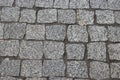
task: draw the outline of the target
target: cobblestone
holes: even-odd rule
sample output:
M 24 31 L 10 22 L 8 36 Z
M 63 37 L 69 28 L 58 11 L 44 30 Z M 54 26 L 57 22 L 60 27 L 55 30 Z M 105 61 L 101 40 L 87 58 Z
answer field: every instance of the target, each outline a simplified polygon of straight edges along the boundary
M 0 6 L 12 6 L 14 1 L 15 0 L 0 0 Z
M 2 23 L 0 23 L 0 39 L 3 39 L 3 32 L 4 24 Z
M 120 0 L 108 0 L 108 8 L 111 9 L 116 10 L 120 10 Z
M 120 24 L 120 11 L 116 11 L 114 14 L 115 18 L 115 22 L 119 24 Z
M 48 80 L 45 78 L 28 78 L 25 80 Z
M 50 77 L 49 80 L 72 80 L 72 78 L 64 78 L 54 77 Z
M 20 80 L 13 77 L 11 77 L 7 76 L 9 77 L 0 77 L 0 80 Z

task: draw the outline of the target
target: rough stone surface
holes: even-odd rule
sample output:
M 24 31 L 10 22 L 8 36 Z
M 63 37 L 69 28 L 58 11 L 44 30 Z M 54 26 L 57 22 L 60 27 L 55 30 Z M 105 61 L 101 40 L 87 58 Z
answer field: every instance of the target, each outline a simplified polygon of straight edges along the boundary
M 78 8 L 89 8 L 89 0 L 70 0 L 70 5 L 69 3 L 70 7 L 71 8 L 75 9 Z
M 120 63 L 112 63 L 110 64 L 111 70 L 111 77 L 114 78 L 120 78 Z
M 78 42 L 87 42 L 88 40 L 88 34 L 86 28 L 86 26 L 73 25 L 69 25 L 68 28 L 67 33 L 68 41 L 75 42 L 73 41 Z
M 106 9 L 108 8 L 107 1 L 108 0 L 90 0 L 90 4 L 91 8 L 95 8 Z
M 120 11 L 116 11 L 114 14 L 115 18 L 115 22 L 119 24 L 120 24 Z
M 44 40 L 45 38 L 45 25 L 34 25 L 28 24 L 26 30 L 26 39 L 31 39 L 40 40 Z
M 15 2 L 16 6 L 21 7 L 32 8 L 34 6 L 35 0 L 16 0 Z
M 45 78 L 28 78 L 25 80 L 48 80 Z
M 6 77 L 0 77 L 0 80 L 19 80 L 13 77 L 8 76 Z
M 36 11 L 35 10 L 27 9 L 23 9 L 21 12 L 20 22 L 21 22 L 34 23 L 36 19 Z
M 43 42 L 39 41 L 35 42 L 37 41 L 23 41 L 21 42 L 20 51 L 20 55 L 19 53 L 20 58 L 25 59 L 41 59 L 43 55 Z
M 120 10 L 120 0 L 108 0 L 108 8 L 111 9 L 116 10 Z
M 0 23 L 0 39 L 3 39 L 3 32 L 4 24 L 2 23 Z
M 42 7 L 49 8 L 53 7 L 53 0 L 36 0 L 35 6 L 38 7 Z
M 120 40 L 120 27 L 116 26 L 108 26 L 108 37 L 109 41 L 114 42 L 119 42 Z
M 50 77 L 49 80 L 72 80 L 72 78 L 65 78 L 61 77 L 63 78 L 57 77 Z
M 90 65 L 90 77 L 94 79 L 101 80 L 107 78 L 109 78 L 109 65 L 106 63 L 94 61 L 95 62 L 91 62 Z
M 57 10 L 55 9 L 42 9 L 44 10 L 40 10 L 38 11 L 37 22 L 40 23 L 50 23 L 57 22 Z
M 65 65 L 63 61 L 64 60 L 45 60 L 43 63 L 43 76 L 64 76 L 65 74 L 64 75 L 65 69 Z
M 90 26 L 89 25 L 88 30 L 90 37 L 91 41 L 106 41 L 108 39 L 107 36 L 107 29 L 103 26 Z
M 120 60 L 120 44 L 109 44 L 108 46 L 109 58 L 112 60 Z
M 88 53 L 88 59 L 100 60 L 101 61 L 106 61 L 106 44 L 103 42 L 93 42 L 95 43 L 90 43 L 87 45 Z
M 25 35 L 26 23 L 6 23 L 4 29 L 4 39 L 22 39 L 24 36 Z
M 70 77 L 74 77 L 87 78 L 88 76 L 87 72 L 88 73 L 86 62 L 82 61 L 69 61 L 71 62 L 67 62 L 67 75 Z
M 64 25 L 50 25 L 46 26 L 46 38 L 52 40 L 64 40 L 66 35 L 66 26 Z
M 78 10 L 77 13 L 78 11 L 77 16 L 77 20 L 79 21 L 77 21 L 79 25 L 82 25 L 93 24 L 94 18 L 94 12 L 93 11 L 83 10 Z
M 79 60 L 84 58 L 85 50 L 85 46 L 82 44 L 68 44 L 66 45 L 67 59 L 78 59 Z
M 76 80 L 90 80 L 88 79 L 73 79 Z
M 41 77 L 42 75 L 42 61 L 38 60 L 24 60 L 22 63 L 21 71 L 21 75 L 27 77 Z
M 0 0 L 0 6 L 12 6 L 14 1 L 15 0 Z
M 97 10 L 96 13 L 97 23 L 102 24 L 111 24 L 115 22 L 114 20 L 114 16 L 113 11 L 109 10 Z
M 64 51 L 64 43 L 62 42 L 58 42 L 46 41 L 44 44 L 44 52 L 45 58 L 50 59 L 59 59 L 63 57 Z
M 68 8 L 69 2 L 69 0 L 55 0 L 54 4 L 54 8 L 64 8 L 62 9 L 67 8 Z
M 58 23 L 68 23 L 69 24 L 77 22 L 76 21 L 76 15 L 74 10 L 58 10 Z
M 19 76 L 20 66 L 20 60 L 13 60 L 5 59 L 5 61 L 4 59 L 0 65 L 0 71 L 1 75 L 6 76 L 8 75 L 13 76 Z
M 3 7 L 1 13 L 1 21 L 6 21 L 10 22 L 11 21 L 18 21 L 19 18 L 20 8 L 16 7 Z

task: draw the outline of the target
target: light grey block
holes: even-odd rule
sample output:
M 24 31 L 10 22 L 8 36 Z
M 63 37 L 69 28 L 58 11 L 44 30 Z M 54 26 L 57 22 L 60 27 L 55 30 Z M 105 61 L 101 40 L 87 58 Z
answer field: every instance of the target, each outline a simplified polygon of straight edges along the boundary
M 115 18 L 115 22 L 119 24 L 120 24 L 120 11 L 115 11 L 114 14 Z
M 40 60 L 24 60 L 22 63 L 21 71 L 21 75 L 27 77 L 41 77 L 42 75 L 42 61 Z
M 5 77 L 0 77 L 0 80 L 19 80 L 14 77 L 7 76 Z
M 67 33 L 68 41 L 75 42 L 88 42 L 88 34 L 86 28 L 86 26 L 74 25 L 69 25 L 68 28 Z
M 14 2 L 14 0 L 0 0 L 0 6 L 12 6 Z
M 47 78 L 26 78 L 26 80 L 47 80 Z
M 116 10 L 120 10 L 120 0 L 108 0 L 108 8 L 111 9 Z
M 4 24 L 2 23 L 0 23 L 0 39 L 3 39 L 3 35 L 4 31 L 3 33 Z
M 45 38 L 45 25 L 34 25 L 28 24 L 26 30 L 26 39 L 31 39 L 40 40 L 44 40 Z
M 50 77 L 49 80 L 74 80 L 72 78 L 60 77 Z
M 44 43 L 44 52 L 45 58 L 50 59 L 61 59 L 63 57 L 64 51 L 64 44 L 65 43 L 61 42 L 47 41 L 45 42 Z

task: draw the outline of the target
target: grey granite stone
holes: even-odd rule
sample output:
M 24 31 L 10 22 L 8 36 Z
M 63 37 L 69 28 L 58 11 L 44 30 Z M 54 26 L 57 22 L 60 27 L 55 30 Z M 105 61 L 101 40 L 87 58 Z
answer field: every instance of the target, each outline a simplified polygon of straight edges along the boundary
M 108 7 L 108 5 L 107 0 L 90 0 L 90 4 L 91 8 L 96 8 L 107 9 Z
M 114 42 L 119 42 L 120 40 L 120 27 L 118 26 L 108 26 L 108 37 L 109 41 Z
M 3 39 L 3 32 L 4 24 L 2 23 L 0 23 L 0 39 Z
M 69 61 L 71 62 L 67 62 L 67 75 L 70 77 L 74 77 L 87 78 L 88 76 L 88 72 L 86 62 L 82 61 Z
M 28 24 L 26 30 L 26 39 L 31 39 L 40 40 L 44 40 L 45 38 L 45 25 L 34 25 Z
M 90 43 L 87 45 L 88 53 L 88 59 L 98 60 L 102 61 L 106 61 L 106 44 L 103 42 L 93 42 L 95 43 Z
M 114 14 L 115 18 L 115 22 L 119 24 L 120 24 L 120 11 L 115 11 Z
M 73 79 L 76 80 L 90 80 L 88 79 Z
M 32 8 L 34 6 L 35 0 L 16 0 L 15 2 L 16 6 L 21 7 Z
M 71 8 L 76 9 L 77 8 L 81 8 L 79 9 L 84 8 L 89 8 L 89 0 L 70 0 L 70 5 L 69 3 L 70 7 Z
M 24 9 L 21 11 L 20 22 L 35 23 L 36 17 L 36 11 L 31 9 Z
M 19 80 L 13 77 L 7 76 L 5 77 L 0 77 L 0 80 Z
M 14 2 L 14 0 L 0 0 L 0 6 L 12 6 Z
M 58 23 L 65 23 L 69 24 L 77 22 L 76 21 L 76 15 L 74 10 L 58 10 Z
M 20 8 L 16 7 L 3 7 L 1 13 L 1 21 L 6 21 L 10 22 L 11 21 L 18 21 L 19 18 Z
M 88 42 L 88 34 L 86 28 L 86 26 L 74 25 L 69 25 L 68 28 L 67 33 L 68 41 L 75 42 Z
M 82 25 L 93 24 L 94 20 L 94 12 L 93 11 L 83 10 L 78 10 L 77 13 L 77 20 L 79 21 L 77 21 L 79 25 Z
M 89 26 L 88 29 L 88 33 L 89 31 L 91 41 L 107 41 L 108 40 L 107 36 L 108 34 L 107 33 L 107 29 L 103 26 Z
M 82 44 L 68 44 L 66 45 L 67 59 L 78 59 L 79 60 L 84 58 L 85 48 L 86 47 Z
M 109 44 L 108 46 L 109 58 L 112 60 L 120 60 L 120 44 L 119 43 L 117 44 Z
M 49 80 L 74 80 L 72 78 L 60 77 L 50 77 Z
M 60 8 L 64 9 L 68 8 L 69 4 L 69 0 L 55 0 L 54 3 L 54 8 Z
M 4 39 L 22 39 L 24 36 L 25 35 L 26 23 L 6 23 L 4 29 Z
M 96 13 L 97 23 L 102 24 L 112 24 L 116 21 L 114 21 L 114 16 L 113 11 L 109 10 L 97 10 Z
M 64 75 L 65 71 L 65 65 L 63 60 L 45 60 L 43 63 L 43 76 L 64 76 L 65 74 Z
M 55 9 L 42 9 L 44 10 L 40 10 L 38 11 L 37 20 L 38 23 L 50 23 L 57 22 L 57 10 Z
M 53 6 L 53 0 L 36 0 L 35 6 L 38 7 L 52 8 Z
M 106 63 L 94 61 L 95 62 L 91 62 L 90 65 L 90 77 L 97 80 L 102 80 L 106 78 L 110 78 L 109 75 L 109 65 Z
M 120 78 L 120 63 L 112 63 L 110 64 L 111 72 L 111 77 L 114 78 Z
M 44 43 L 44 52 L 45 58 L 50 59 L 59 59 L 63 57 L 64 51 L 64 44 L 65 43 L 61 42 L 47 41 L 45 42 Z
M 22 63 L 21 71 L 21 75 L 27 77 L 41 77 L 42 75 L 42 61 L 40 60 L 24 60 Z
M 26 78 L 26 80 L 48 80 L 45 78 Z
M 50 25 L 46 26 L 46 38 L 52 40 L 64 40 L 66 35 L 66 26 L 64 25 Z
M 108 8 L 111 9 L 116 10 L 120 10 L 120 0 L 108 0 Z
M 20 55 L 19 53 L 20 58 L 25 59 L 41 59 L 43 55 L 43 42 L 39 41 L 23 41 L 21 42 L 20 51 Z
M 20 60 L 13 60 L 5 59 L 5 61 L 4 59 L 0 65 L 0 72 L 2 76 L 9 76 L 7 75 L 14 76 L 19 76 L 20 66 Z

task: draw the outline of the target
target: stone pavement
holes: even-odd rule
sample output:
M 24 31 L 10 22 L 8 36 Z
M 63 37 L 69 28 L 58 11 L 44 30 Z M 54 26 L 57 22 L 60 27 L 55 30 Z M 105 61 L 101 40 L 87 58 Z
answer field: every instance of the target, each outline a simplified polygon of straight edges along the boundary
M 120 80 L 120 0 L 0 0 L 0 80 Z

